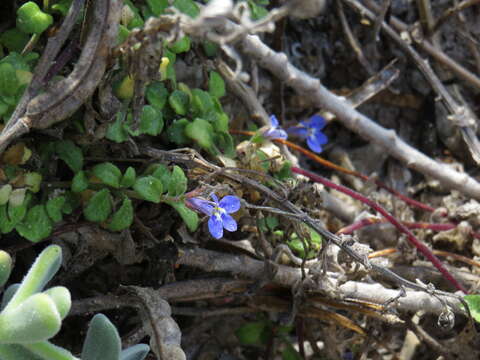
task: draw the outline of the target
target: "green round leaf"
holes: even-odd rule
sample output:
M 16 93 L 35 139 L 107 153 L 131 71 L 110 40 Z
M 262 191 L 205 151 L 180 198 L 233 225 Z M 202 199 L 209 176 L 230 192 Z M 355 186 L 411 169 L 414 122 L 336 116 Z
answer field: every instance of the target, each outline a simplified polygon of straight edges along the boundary
M 152 106 L 147 105 L 143 107 L 141 116 L 140 117 L 140 129 L 141 133 L 150 135 L 155 136 L 161 133 L 164 125 L 162 113 Z
M 157 17 L 160 16 L 169 5 L 168 0 L 147 0 L 147 5 L 148 3 L 149 8 L 153 14 L 153 15 Z
M 190 209 L 182 202 L 170 202 L 166 202 L 171 206 L 178 212 L 182 219 L 185 223 L 187 227 L 191 232 L 195 231 L 198 227 L 199 222 L 198 215 L 196 212 Z
M 8 98 L 4 96 L 14 96 L 16 93 L 20 85 L 19 81 L 16 75 L 16 71 L 13 65 L 8 62 L 2 62 L 0 65 L 0 95 L 3 95 L 5 102 Z
M 178 115 L 186 115 L 188 111 L 189 102 L 190 100 L 188 95 L 184 92 L 179 90 L 175 90 L 169 97 L 168 100 L 170 105 Z
M 86 175 L 84 171 L 79 171 L 73 176 L 71 187 L 72 191 L 76 193 L 81 192 L 87 189 L 89 184 Z
M 0 186 L 0 205 L 3 205 L 7 203 L 9 199 L 10 195 L 12 191 L 12 187 L 10 184 L 7 184 Z
M 260 345 L 264 343 L 267 338 L 268 323 L 265 321 L 257 321 L 253 322 L 250 322 L 243 325 L 234 332 L 242 345 Z
M 186 136 L 194 140 L 203 148 L 209 151 L 211 151 L 214 145 L 213 134 L 213 128 L 211 124 L 207 121 L 200 118 L 196 118 L 193 122 L 188 124 L 185 128 L 185 132 Z
M 127 140 L 128 138 L 128 133 L 124 126 L 123 125 L 123 116 L 121 112 L 120 111 L 117 115 L 115 122 L 108 127 L 105 137 L 108 139 L 117 143 L 121 143 Z
M 48 14 L 43 12 L 35 2 L 29 1 L 21 6 L 17 11 L 17 20 L 16 24 L 18 29 L 28 34 L 39 34 L 46 30 L 53 22 L 52 16 Z
M 219 98 L 225 95 L 226 91 L 225 90 L 225 84 L 223 79 L 219 73 L 214 71 L 210 72 L 209 80 L 208 84 L 209 92 L 211 96 Z
M 192 0 L 174 0 L 173 5 L 176 8 L 181 12 L 188 15 L 193 18 L 194 18 L 198 15 L 200 11 L 197 4 Z
M 156 81 L 147 86 L 146 92 L 146 97 L 149 104 L 153 106 L 158 110 L 162 110 L 166 103 L 168 98 L 168 92 L 163 83 L 164 82 Z
M 177 196 L 182 195 L 186 192 L 187 186 L 187 179 L 183 171 L 180 167 L 175 165 L 172 172 L 170 176 L 170 179 L 168 187 L 168 192 L 169 196 Z
M 20 53 L 28 42 L 29 40 L 29 36 L 15 28 L 4 31 L 0 36 L 0 43 L 5 46 L 8 50 L 12 52 L 16 52 Z
M 163 190 L 162 182 L 158 179 L 152 176 L 148 176 L 144 177 L 138 178 L 133 187 L 136 192 L 144 199 L 156 203 L 160 203 L 161 197 Z
M 132 167 L 128 167 L 123 176 L 121 180 L 120 185 L 125 188 L 132 187 L 135 182 L 136 176 L 136 172 L 134 168 Z
M 71 169 L 75 173 L 79 172 L 83 166 L 83 154 L 81 149 L 77 146 L 70 140 L 64 140 L 56 143 L 56 151 L 58 155 Z
M 110 222 L 107 226 L 108 229 L 112 231 L 120 231 L 127 228 L 132 224 L 133 220 L 133 209 L 132 202 L 128 197 L 123 200 L 121 207 L 113 215 Z
M 200 89 L 192 89 L 192 108 L 194 112 L 197 116 L 201 116 L 206 115 L 209 111 L 214 110 L 214 103 L 211 95 L 207 92 Z
M 105 162 L 97 165 L 93 167 L 92 171 L 94 175 L 98 178 L 105 184 L 115 188 L 120 188 L 120 181 L 122 176 L 121 171 L 117 166 L 109 162 Z
M 189 51 L 190 50 L 191 42 L 189 36 L 185 36 L 178 40 L 172 44 L 171 44 L 167 47 L 173 52 L 177 54 Z
M 46 209 L 47 213 L 52 220 L 54 222 L 58 222 L 62 220 L 62 209 L 66 201 L 66 200 L 65 196 L 59 196 L 48 200 L 46 204 Z
M 189 138 L 185 135 L 185 130 L 186 126 L 190 123 L 186 118 L 182 118 L 173 122 L 171 126 L 166 130 L 167 137 L 170 141 L 180 146 L 188 144 L 190 142 Z
M 16 229 L 20 235 L 33 242 L 37 242 L 47 237 L 51 234 L 53 228 L 52 223 L 45 209 L 45 205 L 36 205 L 29 210 L 26 216 L 21 223 L 16 225 Z
M 106 220 L 110 214 L 112 210 L 112 199 L 110 193 L 108 189 L 102 189 L 92 196 L 84 209 L 84 215 L 87 220 L 94 222 L 102 222 Z
M 42 175 L 36 172 L 30 172 L 25 175 L 25 184 L 31 192 L 35 193 L 39 191 L 40 190 L 40 186 L 42 179 Z

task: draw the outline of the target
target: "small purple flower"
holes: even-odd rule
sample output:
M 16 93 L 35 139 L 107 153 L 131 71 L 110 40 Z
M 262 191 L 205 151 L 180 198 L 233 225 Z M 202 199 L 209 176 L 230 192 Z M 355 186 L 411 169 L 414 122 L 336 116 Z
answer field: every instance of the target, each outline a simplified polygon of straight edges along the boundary
M 288 132 L 307 139 L 307 143 L 310 149 L 319 154 L 322 150 L 322 146 L 328 142 L 328 138 L 322 131 L 326 124 L 326 122 L 324 118 L 318 115 L 314 115 L 307 121 L 301 121 L 299 125 L 288 129 Z
M 266 129 L 262 131 L 262 135 L 266 138 L 273 139 L 287 139 L 288 135 L 287 132 L 280 127 L 279 124 L 278 120 L 275 115 L 270 115 L 270 125 Z
M 237 230 L 237 223 L 229 214 L 238 211 L 240 208 L 240 201 L 238 197 L 230 195 L 225 196 L 219 201 L 217 196 L 213 192 L 211 196 L 214 201 L 210 201 L 198 198 L 191 198 L 187 201 L 196 209 L 209 216 L 208 227 L 211 234 L 214 238 L 219 239 L 223 237 L 223 229 L 232 232 Z

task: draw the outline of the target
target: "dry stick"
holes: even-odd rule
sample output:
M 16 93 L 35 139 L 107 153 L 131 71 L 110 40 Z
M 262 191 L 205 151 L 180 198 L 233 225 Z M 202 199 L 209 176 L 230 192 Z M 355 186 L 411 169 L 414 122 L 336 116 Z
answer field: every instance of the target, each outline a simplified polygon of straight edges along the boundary
M 438 256 L 446 257 L 450 257 L 457 261 L 460 261 L 472 266 L 480 267 L 480 262 L 476 261 L 464 256 L 457 254 L 445 251 L 439 250 L 433 250 L 433 253 Z M 369 259 L 390 255 L 398 252 L 399 250 L 395 248 L 388 248 L 370 253 L 368 256 Z
M 440 63 L 448 68 L 460 78 L 464 80 L 469 85 L 480 91 L 480 78 L 452 59 L 443 52 L 438 49 L 425 39 L 415 39 L 419 47 Z M 409 26 L 392 16 L 389 23 L 399 32 L 409 32 Z M 372 0 L 364 0 L 365 5 L 371 10 L 377 12 L 382 8 Z M 355 6 L 359 3 L 348 0 L 342 0 L 345 2 Z
M 443 185 L 457 190 L 480 201 L 480 184 L 466 174 L 458 172 L 443 164 L 438 163 L 406 143 L 396 135 L 395 130 L 388 130 L 375 123 L 371 119 L 355 110 L 344 101 L 321 85 L 320 81 L 311 77 L 293 66 L 288 60 L 287 55 L 274 52 L 260 40 L 258 36 L 249 35 L 242 42 L 244 53 L 254 58 L 258 64 L 268 70 L 281 79 L 287 84 L 312 101 L 317 103 L 319 107 L 323 107 L 335 114 L 344 125 L 361 136 L 381 146 L 390 154 L 407 165 L 407 166 L 424 174 L 438 179 Z
M 467 294 L 468 292 L 450 273 L 443 265 L 439 259 L 432 253 L 428 247 L 418 240 L 410 230 L 382 207 L 373 201 L 360 194 L 355 191 L 338 184 L 332 182 L 321 176 L 297 167 L 292 167 L 292 172 L 305 176 L 314 181 L 341 192 L 369 206 L 381 214 L 400 231 L 406 235 L 409 242 L 417 248 L 443 275 L 455 288 Z
M 448 91 L 432 69 L 429 63 L 420 56 L 413 47 L 408 44 L 397 32 L 388 25 L 382 22 L 382 28 L 385 33 L 396 42 L 398 46 L 410 56 L 431 86 L 442 100 L 445 107 L 451 114 L 449 117 L 456 127 L 458 127 L 466 144 L 472 156 L 476 162 L 480 164 L 480 143 L 476 136 L 474 128 L 476 125 L 476 116 L 463 100 L 463 104 L 459 104 Z M 376 16 L 375 14 L 363 6 L 355 0 L 343 0 L 357 11 L 373 20 Z M 417 31 L 412 31 L 412 38 L 416 41 L 423 40 L 423 35 Z M 461 95 L 456 96 L 461 99 Z
M 284 144 L 293 149 L 298 151 L 318 163 L 327 167 L 346 174 L 354 176 L 366 182 L 371 181 L 373 180 L 367 176 L 356 171 L 347 169 L 329 161 L 302 147 L 290 141 L 281 139 L 273 139 L 273 141 Z M 388 186 L 379 180 L 377 179 L 373 179 L 374 183 L 379 187 L 384 189 L 405 202 L 410 205 L 429 212 L 435 211 L 434 208 L 406 196 L 394 189 Z M 250 131 L 234 130 L 229 131 L 234 134 L 239 134 L 252 136 L 256 133 Z
M 402 222 L 407 228 L 412 229 L 427 229 L 439 232 L 442 231 L 447 231 L 456 228 L 458 225 L 458 223 L 436 223 L 414 222 Z M 384 219 L 381 219 L 373 217 L 370 218 L 365 218 L 361 220 L 343 228 L 338 231 L 337 230 L 337 234 L 343 234 L 348 235 L 364 227 L 376 224 L 388 222 Z M 471 234 L 474 238 L 480 239 L 480 234 L 472 231 Z
M 439 17 L 433 27 L 433 32 L 437 31 L 449 17 L 473 5 L 480 3 L 480 0 L 465 0 L 460 3 L 459 3 L 448 9 Z

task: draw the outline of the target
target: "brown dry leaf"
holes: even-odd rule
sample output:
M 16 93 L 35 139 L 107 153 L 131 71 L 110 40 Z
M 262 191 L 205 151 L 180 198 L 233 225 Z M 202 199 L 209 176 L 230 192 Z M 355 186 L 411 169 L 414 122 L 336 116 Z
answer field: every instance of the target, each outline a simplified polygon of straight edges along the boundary
M 11 146 L 6 150 L 1 159 L 2 163 L 10 165 L 19 165 L 24 163 L 24 157 L 26 149 L 26 147 L 24 143 L 20 142 Z

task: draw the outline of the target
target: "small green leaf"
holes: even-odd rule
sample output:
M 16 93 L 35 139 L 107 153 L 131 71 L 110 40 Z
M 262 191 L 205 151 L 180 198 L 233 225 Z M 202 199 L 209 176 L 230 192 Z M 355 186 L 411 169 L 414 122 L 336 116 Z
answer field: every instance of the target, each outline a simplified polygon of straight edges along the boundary
M 64 140 L 56 143 L 56 151 L 60 159 L 62 159 L 71 169 L 75 173 L 79 172 L 83 166 L 83 154 L 81 149 L 77 146 L 70 140 Z
M 184 92 L 179 90 L 175 90 L 169 97 L 168 100 L 170 105 L 178 115 L 186 115 L 188 111 L 189 101 L 189 95 Z
M 72 191 L 76 193 L 81 192 L 87 189 L 89 184 L 86 175 L 84 171 L 79 171 L 73 176 L 71 187 Z
M 186 136 L 194 140 L 204 149 L 209 151 L 213 151 L 214 144 L 213 137 L 213 128 L 211 124 L 207 121 L 200 118 L 196 118 L 193 122 L 188 124 L 185 128 L 185 132 Z
M 18 80 L 16 75 L 16 71 L 13 65 L 7 62 L 3 62 L 5 63 L 0 63 L 0 95 L 4 96 L 4 101 L 8 100 L 5 96 L 14 96 L 16 93 L 20 84 Z
M 189 36 L 185 35 L 185 36 L 173 43 L 168 46 L 169 49 L 173 52 L 177 54 L 189 51 L 190 50 L 191 42 Z
M 20 235 L 33 242 L 37 242 L 47 237 L 51 234 L 53 228 L 52 223 L 48 215 L 44 205 L 36 205 L 30 209 L 25 217 L 22 222 L 16 225 L 16 229 Z
M 200 12 L 198 7 L 194 1 L 192 0 L 174 0 L 173 5 L 176 8 L 181 12 L 188 15 L 193 18 L 195 18 L 199 13 Z
M 82 360 L 118 360 L 121 352 L 121 340 L 115 327 L 104 314 L 99 314 L 95 315 L 90 324 L 85 341 L 83 345 L 81 357 Z
M 84 210 L 84 215 L 87 220 L 94 222 L 102 222 L 106 220 L 110 214 L 112 210 L 112 199 L 110 193 L 108 189 L 102 189 L 93 195 L 88 202 Z
M 4 31 L 0 36 L 0 43 L 6 47 L 10 52 L 16 52 L 20 53 L 28 42 L 29 40 L 29 36 L 15 28 Z
M 136 172 L 134 168 L 132 167 L 128 167 L 123 176 L 121 180 L 120 185 L 125 188 L 132 187 L 135 182 L 136 176 Z
M 28 172 L 30 173 L 25 174 L 25 184 L 27 187 L 31 192 L 36 193 L 40 190 L 40 187 L 42 179 L 42 175 L 36 172 Z
M 173 197 L 177 196 L 182 195 L 186 192 L 187 186 L 187 179 L 183 171 L 179 166 L 175 165 L 172 171 L 172 172 L 169 183 L 168 190 L 168 195 Z
M 59 1 L 58 1 L 54 4 L 51 7 L 52 10 L 55 11 L 59 12 L 62 16 L 66 16 L 70 7 L 72 0 L 61 0 Z
M 235 149 L 234 142 L 232 136 L 227 132 L 216 132 L 214 138 L 217 146 L 227 157 L 234 158 L 236 154 Z
M 7 281 L 10 275 L 11 271 L 13 267 L 13 262 L 11 256 L 6 252 L 2 250 L 0 250 L 0 287 L 3 287 Z
M 133 187 L 136 192 L 144 199 L 156 203 L 160 203 L 161 197 L 163 190 L 162 182 L 158 179 L 152 176 L 141 177 L 141 178 L 137 179 Z
M 185 135 L 185 130 L 186 126 L 190 123 L 186 118 L 182 118 L 173 122 L 171 126 L 167 129 L 166 133 L 169 140 L 180 146 L 188 144 L 190 142 L 189 138 Z
M 218 50 L 219 46 L 215 43 L 207 40 L 207 41 L 202 42 L 202 46 L 205 53 L 207 57 L 213 57 L 217 55 Z
M 265 343 L 268 336 L 267 331 L 268 333 L 268 323 L 265 321 L 256 321 L 254 322 L 250 322 L 243 325 L 235 331 L 235 334 L 239 340 L 242 345 L 260 345 Z
M 145 105 L 142 110 L 142 113 L 140 117 L 140 129 L 141 133 L 150 135 L 155 136 L 161 133 L 164 125 L 162 113 L 154 107 L 149 105 Z
M 14 227 L 23 220 L 27 212 L 27 208 L 29 203 L 30 196 L 27 194 L 24 199 L 20 205 L 14 206 L 10 201 L 8 205 L 0 205 L 0 231 L 3 233 L 8 233 L 13 230 Z M 12 194 L 16 191 L 14 190 Z
M 12 187 L 10 184 L 6 184 L 1 186 L 0 187 L 0 205 L 5 205 L 9 200 L 10 195 L 12 191 Z
M 156 17 L 160 16 L 169 5 L 168 0 L 147 0 L 147 3 L 151 11 Z
M 198 116 L 206 115 L 209 111 L 214 110 L 214 103 L 211 95 L 207 92 L 200 89 L 192 89 L 192 106 L 193 112 Z
M 131 200 L 129 198 L 125 197 L 120 208 L 114 213 L 109 224 L 107 224 L 107 228 L 112 231 L 120 231 L 127 228 L 132 224 L 133 220 L 133 208 Z
M 128 133 L 127 131 L 123 125 L 123 121 L 124 115 L 120 111 L 117 115 L 115 122 L 108 127 L 106 134 L 106 138 L 117 143 L 121 143 L 127 140 L 128 138 Z
M 57 222 L 61 221 L 63 217 L 62 214 L 62 209 L 66 201 L 66 200 L 65 196 L 59 196 L 48 200 L 46 204 L 46 209 L 47 213 L 49 216 L 53 221 L 53 222 Z
M 198 227 L 199 222 L 198 215 L 196 212 L 190 209 L 182 202 L 176 202 L 168 201 L 167 203 L 171 206 L 178 212 L 182 219 L 185 223 L 189 231 L 194 232 Z
M 163 83 L 164 82 L 156 81 L 147 86 L 146 92 L 146 97 L 149 104 L 153 106 L 158 110 L 162 110 L 166 103 L 168 98 L 168 92 Z
M 210 73 L 208 85 L 209 89 L 209 92 L 211 96 L 219 98 L 225 95 L 226 91 L 225 90 L 225 84 L 223 79 L 218 72 L 212 71 Z
M 480 322 L 480 295 L 467 295 L 463 297 L 465 298 L 464 299 L 467 303 L 471 313 L 472 317 L 478 322 Z
M 42 11 L 37 4 L 32 1 L 29 1 L 21 6 L 17 11 L 17 19 L 16 24 L 18 29 L 28 34 L 39 34 L 46 30 L 53 22 L 52 16 Z
M 286 347 L 283 351 L 281 357 L 282 355 L 282 360 L 301 360 L 303 359 L 300 355 L 290 343 L 288 343 Z
M 153 164 L 151 175 L 158 179 L 162 182 L 163 189 L 168 189 L 170 185 L 171 179 L 171 173 L 166 165 L 162 164 Z
M 114 188 L 120 188 L 120 181 L 122 176 L 121 171 L 117 166 L 109 162 L 105 162 L 97 165 L 93 167 L 92 171 L 94 175 L 98 178 L 105 184 L 110 186 Z

